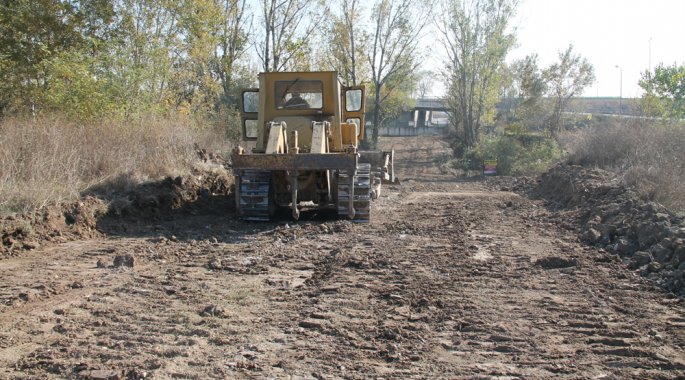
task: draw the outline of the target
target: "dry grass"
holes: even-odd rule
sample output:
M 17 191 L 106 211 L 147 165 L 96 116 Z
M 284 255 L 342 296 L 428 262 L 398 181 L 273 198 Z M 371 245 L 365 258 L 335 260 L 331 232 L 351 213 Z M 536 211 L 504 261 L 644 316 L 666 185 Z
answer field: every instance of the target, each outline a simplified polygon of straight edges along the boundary
M 188 122 L 151 117 L 127 122 L 104 120 L 87 124 L 72 122 L 53 115 L 35 120 L 7 119 L 0 121 L 0 180 L 0 211 L 23 211 L 49 204 L 76 199 L 90 187 L 107 181 L 116 186 L 128 186 L 142 181 L 158 179 L 165 176 L 174 176 L 187 173 L 196 157 L 194 143 L 210 149 L 228 148 L 222 131 L 210 128 L 191 128 Z
M 682 188 L 685 182 L 685 127 L 681 124 L 669 124 L 641 119 L 635 119 L 621 122 L 611 121 L 593 128 L 588 128 L 563 137 L 563 145 L 570 153 L 570 162 L 587 166 L 595 166 L 616 171 L 621 174 L 626 184 L 633 186 L 647 199 L 655 200 L 675 210 L 685 211 L 685 193 Z

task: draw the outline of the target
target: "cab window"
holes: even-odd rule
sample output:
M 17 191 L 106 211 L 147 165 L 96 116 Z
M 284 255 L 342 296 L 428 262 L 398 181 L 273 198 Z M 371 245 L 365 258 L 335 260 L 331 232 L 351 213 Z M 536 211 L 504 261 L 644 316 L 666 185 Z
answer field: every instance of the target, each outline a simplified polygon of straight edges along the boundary
M 320 81 L 309 81 L 296 80 L 292 81 L 277 81 L 275 84 L 275 97 L 277 109 L 321 109 L 323 106 L 323 83 Z
M 259 109 L 259 92 L 255 90 L 246 90 L 248 91 L 243 91 L 242 96 L 242 109 L 243 113 L 257 113 Z
M 350 90 L 347 90 L 345 94 L 346 96 L 345 106 L 347 112 L 357 112 L 361 111 L 362 103 L 362 96 L 363 94 L 361 89 L 354 89 Z

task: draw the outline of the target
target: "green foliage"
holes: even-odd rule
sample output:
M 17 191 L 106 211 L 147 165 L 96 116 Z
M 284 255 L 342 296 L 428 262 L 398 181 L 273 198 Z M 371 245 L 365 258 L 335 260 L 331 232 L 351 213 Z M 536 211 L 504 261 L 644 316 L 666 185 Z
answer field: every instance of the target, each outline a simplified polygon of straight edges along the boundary
M 507 54 L 514 46 L 515 36 L 508 32 L 508 25 L 514 14 L 518 4 L 517 0 L 493 0 L 479 1 L 470 0 L 464 1 L 445 2 L 441 27 L 448 56 L 447 68 L 448 76 L 448 87 L 447 100 L 453 115 L 453 124 L 461 128 L 462 138 L 466 147 L 473 147 L 479 140 L 481 125 L 493 121 L 495 114 L 495 106 L 506 78 L 504 60 Z
M 87 119 L 115 114 L 122 104 L 117 102 L 117 97 L 113 96 L 112 89 L 105 80 L 99 80 L 92 74 L 95 70 L 97 63 L 95 59 L 77 52 L 59 54 L 47 64 L 48 85 L 44 94 L 43 103 L 45 109 L 58 111 L 74 119 Z
M 302 38 L 298 38 L 284 44 L 284 49 L 290 52 L 290 58 L 289 69 L 293 71 L 312 71 L 312 47 L 308 40 Z
M 645 70 L 639 83 L 645 92 L 642 105 L 645 113 L 649 115 L 669 118 L 674 119 L 680 119 L 685 118 L 685 65 L 677 65 L 665 66 L 662 63 L 655 68 L 653 73 Z
M 96 43 L 111 15 L 107 4 L 97 0 L 70 1 L 48 0 L 16 0 L 3 2 L 0 6 L 0 66 L 3 74 L 0 97 L 0 112 L 15 110 L 22 112 L 36 112 L 40 107 L 48 79 L 46 70 L 49 62 L 62 52 L 78 49 L 87 49 L 91 51 L 97 49 Z
M 516 96 L 523 100 L 524 104 L 532 103 L 533 104 L 537 103 L 543 96 L 547 88 L 547 84 L 544 80 L 540 69 L 537 62 L 538 58 L 537 54 L 531 54 L 520 60 L 514 62 L 512 68 L 515 74 L 516 88 L 518 90 Z
M 484 160 L 498 159 L 497 171 L 499 175 L 526 175 L 540 173 L 546 170 L 560 159 L 562 155 L 562 151 L 555 140 L 537 133 L 531 133 L 518 126 L 513 125 L 506 127 L 501 134 L 482 135 L 480 141 L 473 147 L 465 150 L 461 158 L 455 161 L 454 167 L 464 170 L 481 170 Z
M 547 88 L 547 84 L 542 75 L 542 72 L 537 63 L 537 54 L 531 54 L 520 60 L 515 61 L 509 68 L 511 77 L 512 84 L 506 91 L 504 96 L 509 105 L 509 109 L 502 111 L 499 118 L 508 124 L 513 123 L 525 124 L 531 129 L 541 130 L 548 113 L 545 104 L 543 96 Z
M 226 103 L 234 105 L 239 82 L 245 77 L 252 76 L 239 61 L 247 46 L 245 23 L 246 0 L 188 0 L 180 2 L 173 0 L 17 0 L 3 3 L 0 14 L 0 69 L 4 76 L 0 84 L 0 113 L 21 115 L 55 111 L 74 119 L 90 119 L 108 116 L 130 118 L 145 114 L 169 115 L 194 113 L 209 117 Z
M 411 89 L 410 85 L 411 81 L 406 78 L 394 78 L 388 81 L 390 85 L 381 88 L 379 95 L 382 100 L 382 106 L 379 113 L 379 122 L 380 127 L 385 126 L 388 122 L 396 119 L 403 112 L 410 110 L 414 105 L 414 101 L 411 94 Z M 366 103 L 366 114 L 374 114 L 376 111 L 376 105 L 375 98 L 376 94 L 375 87 L 372 86 L 369 90 L 368 99 Z M 391 82 L 396 80 L 397 83 Z
M 554 99 L 554 112 L 549 124 L 549 129 L 552 134 L 556 134 L 561 131 L 563 124 L 562 115 L 569 100 L 580 93 L 595 81 L 594 69 L 587 59 L 573 52 L 573 46 L 569 45 L 565 51 L 559 53 L 559 61 L 551 65 L 543 71 L 543 76 L 548 85 L 548 95 Z
M 320 67 L 337 71 L 346 85 L 353 85 L 368 82 L 370 78 L 369 67 L 365 63 L 365 58 L 369 52 L 369 37 L 362 27 L 363 20 L 361 14 L 359 0 L 344 0 L 339 2 L 339 7 L 336 11 L 330 10 L 324 15 L 330 22 L 325 23 L 326 29 L 323 38 L 323 49 L 319 56 Z

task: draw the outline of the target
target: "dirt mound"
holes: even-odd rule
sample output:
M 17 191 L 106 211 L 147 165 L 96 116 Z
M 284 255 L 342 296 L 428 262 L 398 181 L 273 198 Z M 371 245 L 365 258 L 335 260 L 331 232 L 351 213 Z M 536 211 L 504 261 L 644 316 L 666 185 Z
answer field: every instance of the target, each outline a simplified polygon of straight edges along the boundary
M 91 196 L 88 196 L 76 202 L 59 205 L 46 206 L 38 210 L 21 214 L 5 216 L 0 219 L 0 233 L 2 244 L 0 244 L 0 258 L 4 255 L 14 255 L 21 251 L 35 249 L 46 243 L 55 242 L 63 242 L 80 238 L 92 237 L 98 234 L 95 228 L 97 220 L 106 214 L 108 208 L 102 200 Z
M 544 269 L 557 269 L 574 267 L 578 265 L 578 261 L 573 258 L 569 259 L 561 257 L 554 256 L 550 257 L 546 257 L 538 260 L 534 263 Z
M 581 206 L 595 199 L 601 198 L 605 196 L 613 197 L 627 190 L 619 184 L 619 182 L 612 173 L 599 169 L 588 169 L 581 166 L 567 165 L 562 164 L 555 167 L 541 176 L 536 187 L 534 187 L 535 193 L 551 201 L 557 206 L 564 208 Z
M 510 191 L 520 193 L 524 193 L 535 187 L 537 183 L 535 177 L 525 176 L 493 176 L 484 178 L 487 186 L 499 189 L 501 191 Z
M 16 255 L 22 251 L 35 249 L 47 243 L 58 243 L 97 236 L 101 221 L 106 218 L 117 219 L 125 218 L 154 219 L 171 216 L 177 211 L 194 213 L 204 208 L 209 209 L 217 206 L 208 200 L 213 197 L 221 197 L 228 198 L 232 190 L 233 180 L 228 170 L 215 164 L 201 164 L 193 170 L 192 174 L 174 178 L 168 177 L 161 180 L 126 186 L 126 190 L 111 190 L 122 188 L 120 177 L 112 182 L 119 182 L 118 187 L 110 183 L 105 183 L 91 190 L 81 199 L 76 202 L 46 206 L 36 211 L 15 215 L 0 217 L 0 257 Z M 226 209 L 235 203 L 227 199 Z
M 552 208 L 558 210 L 557 224 L 566 225 L 570 222 L 576 224 L 579 228 L 581 238 L 587 243 L 601 247 L 620 256 L 628 267 L 669 290 L 680 295 L 685 295 L 685 218 L 669 210 L 657 203 L 643 200 L 632 190 L 623 185 L 613 173 L 603 170 L 585 168 L 581 166 L 561 164 L 555 167 L 540 177 L 537 185 L 531 191 L 535 196 L 546 199 Z
M 214 196 L 225 196 L 231 193 L 233 179 L 226 169 L 213 167 L 195 168 L 191 175 L 176 178 L 168 177 L 160 181 L 150 182 L 138 185 L 126 190 L 110 191 L 106 185 L 94 190 L 95 194 L 109 202 L 108 216 L 154 218 L 164 215 L 197 202 L 201 207 L 201 200 Z

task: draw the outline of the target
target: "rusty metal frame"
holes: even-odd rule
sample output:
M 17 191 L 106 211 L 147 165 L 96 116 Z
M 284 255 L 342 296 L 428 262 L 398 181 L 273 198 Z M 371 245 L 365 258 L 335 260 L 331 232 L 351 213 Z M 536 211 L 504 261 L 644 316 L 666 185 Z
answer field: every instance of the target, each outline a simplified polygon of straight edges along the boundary
M 292 171 L 313 170 L 347 170 L 351 173 L 355 172 L 358 159 L 357 154 L 353 153 L 348 154 L 332 153 L 314 154 L 303 153 L 301 154 L 232 154 L 232 167 L 235 175 L 239 175 L 238 171 L 245 170 L 267 170 L 271 171 L 278 170 Z

